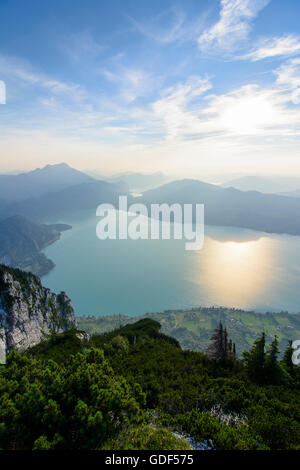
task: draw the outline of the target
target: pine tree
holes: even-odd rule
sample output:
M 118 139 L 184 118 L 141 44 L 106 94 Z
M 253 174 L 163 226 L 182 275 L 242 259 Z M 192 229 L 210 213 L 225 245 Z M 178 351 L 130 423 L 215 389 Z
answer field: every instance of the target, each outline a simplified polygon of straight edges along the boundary
M 219 362 L 225 362 L 228 357 L 228 349 L 227 332 L 226 328 L 224 329 L 221 320 L 218 326 L 214 331 L 211 337 L 211 343 L 207 349 L 207 353 L 210 359 Z
M 265 333 L 263 332 L 259 338 L 255 340 L 254 344 L 252 348 L 249 352 L 244 352 L 244 361 L 248 377 L 253 381 L 261 385 L 263 385 L 265 381 L 265 376 L 264 378 L 265 370 Z
M 278 339 L 276 335 L 266 355 L 265 364 L 265 379 L 267 383 L 277 385 L 283 383 L 283 372 L 278 362 L 278 357 L 280 352 L 278 345 Z
M 236 349 L 235 343 L 231 342 L 233 341 L 231 340 L 230 339 L 229 344 L 228 359 L 234 362 L 237 360 Z
M 224 330 L 223 341 L 223 346 L 224 356 L 224 360 L 228 359 L 228 336 L 226 326 Z
M 292 356 L 294 351 L 292 347 L 292 343 L 291 339 L 288 343 L 287 349 L 286 350 L 284 354 L 282 362 L 285 369 L 291 377 L 294 377 L 295 373 L 295 366 L 292 361 Z

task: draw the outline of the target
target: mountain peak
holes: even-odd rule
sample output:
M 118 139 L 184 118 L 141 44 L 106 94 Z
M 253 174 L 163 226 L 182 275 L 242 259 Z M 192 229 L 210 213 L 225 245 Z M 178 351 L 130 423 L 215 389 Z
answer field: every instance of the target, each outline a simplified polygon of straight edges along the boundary
M 67 168 L 72 168 L 67 163 L 63 162 L 62 163 L 52 164 L 46 164 L 42 169 L 54 167 Z
M 71 186 L 94 181 L 93 178 L 78 170 L 70 167 L 66 162 L 55 164 L 48 164 L 41 168 L 37 168 L 34 170 L 16 175 L 0 175 L 0 199 L 11 201 L 16 201 L 40 196 L 49 193 L 60 191 Z

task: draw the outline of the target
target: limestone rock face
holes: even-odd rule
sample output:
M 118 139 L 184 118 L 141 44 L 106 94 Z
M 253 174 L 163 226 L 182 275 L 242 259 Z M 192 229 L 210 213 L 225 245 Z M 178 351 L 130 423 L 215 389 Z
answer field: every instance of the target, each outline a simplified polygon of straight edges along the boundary
M 40 279 L 30 273 L 0 265 L 0 363 L 4 363 L 7 355 L 13 348 L 21 352 L 27 348 L 36 345 L 52 332 L 60 333 L 76 327 L 76 321 L 73 307 L 71 301 L 64 291 L 59 294 L 52 293 L 49 289 L 42 286 Z

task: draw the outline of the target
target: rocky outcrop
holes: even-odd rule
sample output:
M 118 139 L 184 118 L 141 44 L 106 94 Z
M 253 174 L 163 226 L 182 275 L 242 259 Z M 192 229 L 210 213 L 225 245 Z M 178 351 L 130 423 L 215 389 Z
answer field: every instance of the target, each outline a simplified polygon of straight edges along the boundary
M 76 322 L 72 303 L 64 291 L 57 295 L 51 292 L 50 289 L 43 287 L 39 278 L 30 273 L 0 265 L 0 363 L 4 363 L 7 355 L 13 348 L 21 352 L 28 348 L 37 344 L 48 336 L 52 331 L 60 333 L 76 327 Z

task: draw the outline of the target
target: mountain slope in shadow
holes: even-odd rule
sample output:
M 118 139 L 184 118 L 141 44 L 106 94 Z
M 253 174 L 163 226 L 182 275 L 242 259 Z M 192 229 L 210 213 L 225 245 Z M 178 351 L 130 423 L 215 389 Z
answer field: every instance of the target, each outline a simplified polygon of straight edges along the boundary
M 96 211 L 97 206 L 101 203 L 109 203 L 118 205 L 118 199 L 119 195 L 124 193 L 118 185 L 113 184 L 102 181 L 94 181 L 75 185 L 58 192 L 46 194 L 40 197 L 31 198 L 26 200 L 4 205 L 0 211 L 0 220 L 15 215 L 22 215 L 29 218 L 34 221 L 43 222 L 51 220 L 57 221 L 63 218 L 82 211 L 89 210 Z
M 211 225 L 216 225 L 249 228 L 255 230 L 273 233 L 284 233 L 296 235 L 300 235 L 300 199 L 272 194 L 265 194 L 255 191 L 242 191 L 232 188 L 225 188 L 213 185 L 196 180 L 185 179 L 167 184 L 155 189 L 145 192 L 139 202 L 143 202 L 148 205 L 152 203 L 164 203 L 171 204 L 175 203 L 186 204 L 205 204 L 205 223 Z
M 51 260 L 40 251 L 60 238 L 61 232 L 72 228 L 66 224 L 47 225 L 37 224 L 32 222 L 21 216 L 13 216 L 0 222 L 0 263 L 27 271 L 30 271 L 39 276 L 41 276 L 49 272 L 55 265 Z

